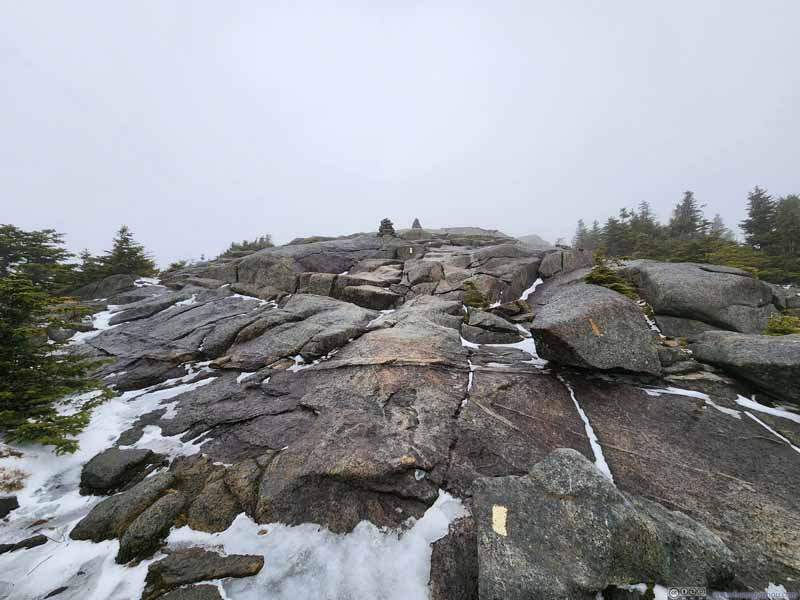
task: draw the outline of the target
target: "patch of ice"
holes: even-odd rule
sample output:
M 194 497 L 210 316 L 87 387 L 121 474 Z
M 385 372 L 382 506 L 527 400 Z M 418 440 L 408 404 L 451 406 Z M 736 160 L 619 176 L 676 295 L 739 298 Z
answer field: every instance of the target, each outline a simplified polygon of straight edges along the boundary
M 96 313 L 91 317 L 94 330 L 86 332 L 77 332 L 69 339 L 70 343 L 77 344 L 83 343 L 87 340 L 97 336 L 104 331 L 117 327 L 119 325 L 110 325 L 110 320 L 115 313 L 120 311 L 121 305 L 108 305 L 107 310 Z
M 529 288 L 524 291 L 520 297 L 520 300 L 526 301 L 530 295 L 534 293 L 538 286 L 544 282 L 541 278 L 537 278 L 537 279 Z
M 388 309 L 384 310 L 381 310 L 379 316 L 372 320 L 367 324 L 366 328 L 369 329 L 374 325 L 381 321 L 386 315 L 396 312 L 396 309 Z
M 519 342 L 507 344 L 484 344 L 484 346 L 491 347 L 495 347 L 516 348 L 522 350 L 532 357 L 528 360 L 523 362 L 534 365 L 538 368 L 543 368 L 547 365 L 547 361 L 539 357 L 537 353 L 534 340 L 530 333 L 521 325 L 517 324 L 517 328 L 521 333 L 524 339 Z M 464 341 L 462 337 L 462 345 L 464 345 Z
M 646 394 L 652 397 L 656 397 L 663 394 L 683 396 L 701 399 L 709 406 L 725 414 L 741 420 L 741 412 L 737 410 L 724 407 L 717 404 L 707 394 L 692 390 L 687 390 L 670 386 L 666 388 L 641 388 Z
M 749 399 L 741 396 L 738 396 L 736 400 L 737 404 L 746 408 L 774 416 L 787 419 L 800 424 L 800 415 L 781 408 L 774 408 L 759 403 L 753 399 Z
M 492 362 L 488 362 L 485 366 L 492 368 L 510 368 L 512 365 L 504 363 Z
M 469 359 L 467 360 L 469 368 L 468 381 L 467 391 L 468 393 L 472 390 L 474 379 L 474 375 L 475 367 Z
M 188 306 L 192 305 L 197 304 L 197 299 L 196 294 L 191 294 L 193 295 L 189 298 L 175 303 L 173 306 Z
M 156 278 L 141 277 L 135 281 L 134 285 L 137 287 L 145 287 L 149 286 L 160 285 L 160 279 Z
M 596 435 L 586 414 L 577 400 L 573 387 L 559 373 L 557 377 L 562 384 L 566 387 L 581 419 L 584 424 L 585 430 L 595 457 L 595 465 L 613 484 L 614 482 L 609 466 L 606 462 L 602 448 Z
M 186 526 L 172 531 L 168 539 L 169 547 L 200 546 L 220 549 L 229 554 L 263 554 L 269 566 L 253 577 L 226 581 L 222 584 L 228 597 L 238 600 L 295 600 L 299 598 L 335 598 L 401 600 L 427 600 L 429 596 L 428 582 L 430 573 L 431 543 L 447 535 L 449 523 L 468 514 L 460 501 L 440 490 L 438 499 L 410 529 L 404 532 L 380 529 L 368 522 L 361 522 L 350 534 L 335 534 L 317 525 L 309 524 L 290 526 L 278 523 L 259 525 L 241 513 L 227 530 L 214 534 L 195 531 Z
M 302 356 L 298 354 L 292 357 L 295 364 L 289 367 L 288 370 L 292 372 L 296 372 L 309 367 L 312 365 L 306 363 Z
M 783 585 L 775 584 L 770 582 L 768 586 L 765 590 L 767 597 L 771 599 L 789 599 L 789 595 L 786 589 Z M 792 598 L 797 598 L 796 593 Z
M 273 307 L 277 307 L 277 303 L 271 300 L 269 301 L 254 297 L 250 296 L 243 295 L 238 293 L 234 293 L 224 299 L 230 299 L 235 298 L 257 303 L 257 308 L 264 306 L 269 305 Z
M 241 372 L 237 378 L 236 381 L 237 383 L 241 384 L 243 380 L 251 375 L 252 375 L 256 372 Z
M 800 448 L 791 443 L 786 437 L 779 433 L 764 422 L 748 411 L 745 411 L 745 414 L 775 436 L 783 441 L 787 444 L 794 450 L 800 454 Z
M 461 339 L 461 343 L 463 347 L 478 349 L 480 346 L 477 344 L 467 341 L 462 335 Z

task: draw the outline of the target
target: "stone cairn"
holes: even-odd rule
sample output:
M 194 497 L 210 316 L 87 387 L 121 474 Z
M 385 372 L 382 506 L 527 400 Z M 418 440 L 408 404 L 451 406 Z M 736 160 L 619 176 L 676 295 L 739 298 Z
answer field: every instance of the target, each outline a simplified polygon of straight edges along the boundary
M 377 236 L 382 237 L 386 237 L 384 236 L 395 237 L 396 235 L 392 222 L 389 218 L 385 218 L 381 221 Z
M 418 218 L 415 218 L 412 224 L 412 229 L 422 229 L 422 227 Z

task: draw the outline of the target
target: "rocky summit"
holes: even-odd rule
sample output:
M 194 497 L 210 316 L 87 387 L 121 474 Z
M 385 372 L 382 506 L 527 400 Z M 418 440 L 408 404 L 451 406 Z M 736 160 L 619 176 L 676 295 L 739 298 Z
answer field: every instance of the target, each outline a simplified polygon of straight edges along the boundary
M 593 261 L 583 250 L 534 246 L 489 229 L 470 228 L 394 230 L 390 221 L 376 233 L 310 239 L 184 267 L 153 282 L 132 277 L 97 282 L 80 291 L 84 299 L 102 298 L 92 331 L 74 332 L 72 351 L 104 359 L 96 374 L 118 393 L 96 410 L 76 456 L 59 459 L 27 448 L 2 460 L 25 470 L 42 469 L 14 499 L 2 500 L 8 515 L 1 525 L 0 598 L 278 598 L 487 600 L 650 597 L 672 587 L 700 586 L 721 591 L 796 590 L 800 582 L 800 459 L 800 351 L 797 336 L 761 336 L 768 318 L 793 299 L 739 270 L 698 264 L 631 261 L 617 271 L 637 289 L 639 301 L 585 281 Z M 39 566 L 39 583 L 23 576 L 49 555 L 58 557 Z M 19 544 L 39 533 L 48 537 Z

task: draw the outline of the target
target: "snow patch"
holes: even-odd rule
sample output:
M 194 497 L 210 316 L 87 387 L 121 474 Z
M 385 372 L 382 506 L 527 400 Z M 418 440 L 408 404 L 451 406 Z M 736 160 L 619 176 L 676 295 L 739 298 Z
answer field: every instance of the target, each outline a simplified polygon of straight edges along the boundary
M 764 422 L 748 411 L 745 411 L 745 414 L 775 436 L 783 441 L 791 447 L 796 452 L 800 453 L 800 448 L 791 443 L 786 437 L 779 433 Z
M 737 404 L 746 408 L 774 416 L 787 419 L 799 424 L 800 424 L 800 415 L 781 408 L 774 408 L 759 403 L 753 399 L 749 399 L 738 395 L 736 402 Z
M 584 423 L 585 430 L 595 457 L 595 466 L 614 484 L 614 480 L 609 467 L 605 459 L 602 448 L 596 435 L 586 414 L 579 403 L 575 395 L 574 390 L 570 384 L 560 374 L 556 376 L 562 384 L 566 387 L 581 419 Z
M 259 525 L 241 513 L 226 531 L 214 534 L 195 531 L 186 526 L 172 531 L 168 539 L 169 547 L 198 546 L 222 550 L 229 554 L 257 554 L 265 556 L 267 566 L 255 577 L 226 580 L 223 587 L 228 597 L 238 600 L 295 600 L 299 598 L 337 598 L 397 600 L 427 600 L 429 596 L 428 582 L 430 573 L 431 544 L 446 535 L 451 522 L 468 514 L 461 502 L 441 490 L 438 499 L 410 529 L 404 532 L 379 528 L 363 520 L 350 534 L 335 534 L 317 525 L 309 524 L 290 526 L 278 523 Z
M 741 412 L 737 410 L 724 407 L 717 404 L 707 394 L 692 390 L 687 390 L 670 386 L 666 388 L 641 388 L 646 394 L 652 397 L 657 397 L 663 394 L 691 397 L 704 400 L 705 404 L 729 416 L 739 419 L 741 419 Z
M 530 295 L 534 293 L 538 286 L 544 282 L 541 278 L 537 278 L 537 279 L 529 288 L 524 291 L 520 297 L 520 300 L 526 301 Z
M 173 306 L 188 306 L 192 305 L 197 304 L 197 298 L 196 294 L 191 294 L 193 295 L 189 298 L 175 303 Z

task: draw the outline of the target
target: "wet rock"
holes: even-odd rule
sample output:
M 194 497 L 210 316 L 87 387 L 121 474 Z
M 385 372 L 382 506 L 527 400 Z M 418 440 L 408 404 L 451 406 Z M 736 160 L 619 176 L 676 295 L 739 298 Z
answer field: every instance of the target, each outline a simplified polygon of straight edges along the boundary
M 555 451 L 523 477 L 486 478 L 475 481 L 474 513 L 477 526 L 480 597 L 493 600 L 580 598 L 590 599 L 613 583 L 618 585 L 654 581 L 680 586 L 692 585 L 714 587 L 728 585 L 733 577 L 733 558 L 727 547 L 712 532 L 683 514 L 669 511 L 650 501 L 625 496 L 586 458 L 573 450 L 561 449 Z
M 688 345 L 696 360 L 714 365 L 734 376 L 747 380 L 758 387 L 777 397 L 800 402 L 800 334 L 781 336 L 747 335 L 729 332 L 707 332 Z
M 120 539 L 119 551 L 116 557 L 116 563 L 123 564 L 135 559 L 147 558 L 157 551 L 162 542 L 166 537 L 175 520 L 181 512 L 186 504 L 186 498 L 179 492 L 167 493 L 140 514 L 130 525 Z
M 478 573 L 477 540 L 474 521 L 470 516 L 456 521 L 450 525 L 448 535 L 432 544 L 430 579 L 431 600 L 478 600 Z
M 7 553 L 25 549 L 29 549 L 46 544 L 50 540 L 45 536 L 40 534 L 28 538 L 13 544 L 0 544 L 0 555 Z
M 209 584 L 203 584 L 201 585 L 195 585 L 179 588 L 159 597 L 159 600 L 223 600 L 217 587 Z
M 175 479 L 172 473 L 166 472 L 155 475 L 140 482 L 130 489 L 114 496 L 109 497 L 98 504 L 76 525 L 70 533 L 71 538 L 77 540 L 90 540 L 97 542 L 121 536 L 132 522 L 161 496 L 174 483 Z
M 0 519 L 5 518 L 11 512 L 19 507 L 18 500 L 16 496 L 5 496 L 0 498 Z
M 85 464 L 81 472 L 80 493 L 86 495 L 107 495 L 125 488 L 143 479 L 148 472 L 163 461 L 163 457 L 147 449 L 123 449 L 112 447 L 98 454 Z
M 153 600 L 163 594 L 185 585 L 204 581 L 231 577 L 240 578 L 255 575 L 264 567 L 264 557 L 252 555 L 232 555 L 224 556 L 198 548 L 189 548 L 174 551 L 165 558 L 151 564 L 148 568 L 142 600 Z
M 651 261 L 632 261 L 621 272 L 635 284 L 643 298 L 651 305 L 656 315 L 672 316 L 701 322 L 714 327 L 746 333 L 760 333 L 765 327 L 770 316 L 778 311 L 772 304 L 773 294 L 770 286 L 756 279 L 750 274 L 742 270 L 712 265 L 688 263 L 663 263 Z
M 558 363 L 580 367 L 607 370 L 614 369 L 655 374 L 661 372 L 655 340 L 639 307 L 624 296 L 606 288 L 587 284 L 577 284 L 562 288 L 537 314 L 531 329 L 539 356 Z

